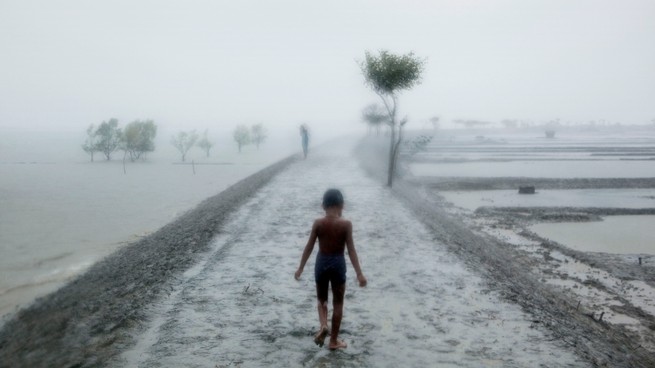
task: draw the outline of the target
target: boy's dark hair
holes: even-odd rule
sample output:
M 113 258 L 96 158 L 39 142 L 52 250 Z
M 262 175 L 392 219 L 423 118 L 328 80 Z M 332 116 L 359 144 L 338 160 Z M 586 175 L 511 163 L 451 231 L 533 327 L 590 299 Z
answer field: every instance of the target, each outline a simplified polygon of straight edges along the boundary
M 339 206 L 343 205 L 344 201 L 342 193 L 337 189 L 328 189 L 324 194 L 322 203 L 323 207 L 327 208 L 335 206 Z

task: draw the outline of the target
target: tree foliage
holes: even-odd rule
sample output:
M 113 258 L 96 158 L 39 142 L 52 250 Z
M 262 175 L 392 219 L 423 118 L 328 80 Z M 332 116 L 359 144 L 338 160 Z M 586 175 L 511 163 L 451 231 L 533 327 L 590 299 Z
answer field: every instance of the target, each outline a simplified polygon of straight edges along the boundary
M 154 151 L 154 140 L 157 130 L 156 126 L 152 120 L 141 121 L 139 120 L 135 120 L 127 125 L 124 129 L 123 134 L 123 144 L 122 148 L 130 155 L 131 162 L 146 156 L 145 153 Z
M 250 131 L 247 126 L 243 125 L 238 125 L 235 129 L 233 133 L 233 137 L 234 139 L 237 143 L 239 152 L 241 152 L 242 146 L 249 144 L 251 140 L 250 133 Z
M 403 90 L 411 89 L 421 82 L 421 76 L 424 70 L 425 60 L 417 57 L 412 52 L 402 55 L 393 54 L 386 50 L 382 50 L 376 55 L 365 51 L 365 60 L 360 65 L 366 84 L 381 98 L 388 115 L 388 124 L 391 130 L 388 172 L 388 186 L 392 186 L 399 149 L 402 141 L 402 129 L 407 121 L 407 117 L 397 122 L 397 105 L 398 93 Z
M 256 124 L 251 127 L 251 133 L 250 138 L 251 142 L 255 144 L 256 146 L 258 150 L 259 148 L 260 144 L 264 142 L 266 140 L 267 136 L 267 131 L 263 124 L 259 123 L 260 124 Z
M 203 134 L 201 139 L 198 141 L 197 146 L 202 149 L 205 153 L 207 158 L 210 156 L 210 151 L 214 144 L 214 143 L 209 140 L 208 135 L 208 130 L 206 129 Z
M 189 132 L 181 131 L 175 136 L 171 137 L 171 143 L 181 154 L 182 161 L 185 162 L 187 152 L 193 147 L 198 139 L 198 135 L 194 130 Z
M 102 152 L 105 156 L 107 160 L 111 160 L 111 154 L 120 146 L 122 139 L 122 133 L 120 128 L 118 128 L 118 120 L 113 118 L 108 121 L 103 121 L 99 126 L 95 133 L 97 139 L 97 143 L 96 147 L 98 151 Z
M 378 94 L 390 96 L 395 94 L 401 90 L 410 89 L 421 82 L 421 75 L 424 69 L 425 61 L 415 56 L 413 52 L 402 55 L 395 55 L 386 50 L 381 50 L 377 56 L 367 51 L 365 54 L 365 60 L 362 66 L 366 83 Z

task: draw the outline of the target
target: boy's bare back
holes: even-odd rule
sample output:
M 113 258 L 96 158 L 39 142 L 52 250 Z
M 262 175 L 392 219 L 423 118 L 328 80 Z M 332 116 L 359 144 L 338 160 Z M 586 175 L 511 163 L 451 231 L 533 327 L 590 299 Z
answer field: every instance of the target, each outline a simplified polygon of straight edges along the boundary
M 314 224 L 313 229 L 319 241 L 319 251 L 324 254 L 343 254 L 347 244 L 352 244 L 352 224 L 350 221 L 336 217 L 326 216 L 315 221 Z

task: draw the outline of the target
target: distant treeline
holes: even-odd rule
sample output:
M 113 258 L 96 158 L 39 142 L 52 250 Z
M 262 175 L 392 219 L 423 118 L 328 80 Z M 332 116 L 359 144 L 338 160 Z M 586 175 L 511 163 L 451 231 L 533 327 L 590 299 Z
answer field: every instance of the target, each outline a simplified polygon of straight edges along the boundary
M 124 157 L 128 156 L 132 162 L 141 159 L 145 160 L 148 152 L 153 152 L 155 148 L 154 141 L 157 131 L 157 127 L 153 120 L 135 120 L 121 129 L 117 119 L 112 118 L 108 121 L 103 121 L 98 127 L 92 124 L 86 129 L 87 136 L 81 148 L 89 154 L 93 163 L 95 153 L 103 153 L 107 161 L 111 159 L 111 155 L 118 150 L 124 151 Z M 208 158 L 214 143 L 208 139 L 208 129 L 201 136 L 194 130 L 189 131 L 182 131 L 171 137 L 171 144 L 181 153 L 181 160 L 185 162 L 188 151 L 193 147 L 197 147 L 203 150 Z M 243 146 L 252 143 L 258 147 L 267 139 L 267 130 L 261 123 L 253 125 L 249 128 L 244 125 L 238 125 L 233 132 L 233 137 L 238 147 L 240 153 Z
M 155 150 L 154 141 L 157 132 L 157 128 L 152 120 L 146 120 L 144 121 L 136 120 L 130 123 L 123 129 L 119 128 L 118 120 L 113 118 L 108 121 L 103 121 L 97 128 L 92 123 L 87 129 L 87 137 L 81 148 L 90 155 L 93 162 L 95 152 L 102 152 L 105 156 L 106 160 L 111 160 L 111 155 L 118 150 L 123 150 L 126 156 L 128 153 L 131 161 L 135 161 L 141 158 L 145 159 L 147 152 L 151 152 Z

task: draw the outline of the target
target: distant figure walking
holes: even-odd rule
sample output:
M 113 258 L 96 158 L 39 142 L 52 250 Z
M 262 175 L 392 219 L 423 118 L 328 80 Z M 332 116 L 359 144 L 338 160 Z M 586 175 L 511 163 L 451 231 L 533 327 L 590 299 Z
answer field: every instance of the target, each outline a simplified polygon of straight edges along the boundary
M 306 263 L 312 252 L 317 238 L 319 242 L 319 250 L 317 254 L 314 271 L 316 284 L 320 328 L 314 337 L 314 342 L 322 347 L 329 330 L 327 325 L 328 307 L 327 308 L 329 286 L 331 286 L 333 297 L 333 304 L 332 323 L 330 336 L 329 349 L 333 350 L 346 348 L 347 344 L 338 338 L 343 312 L 343 307 L 346 284 L 346 266 L 344 252 L 346 248 L 352 265 L 356 273 L 360 288 L 366 286 L 367 280 L 361 270 L 352 235 L 352 222 L 341 218 L 344 202 L 341 192 L 336 189 L 329 189 L 324 193 L 322 206 L 325 211 L 325 217 L 315 220 L 307 243 L 304 249 L 298 269 L 294 274 L 297 281 L 300 277 Z
M 306 124 L 302 124 L 300 127 L 300 133 L 302 141 L 302 145 L 304 157 L 306 160 L 308 152 L 309 134 L 308 128 Z

